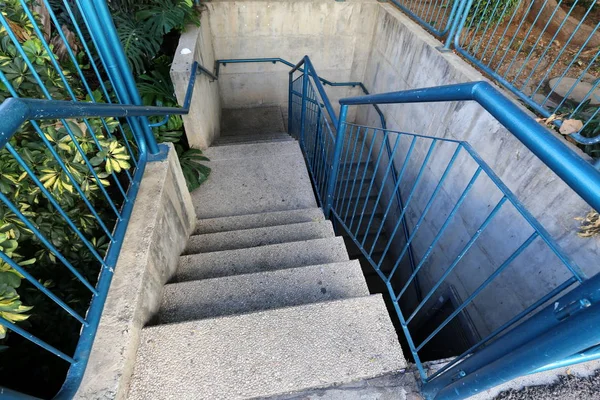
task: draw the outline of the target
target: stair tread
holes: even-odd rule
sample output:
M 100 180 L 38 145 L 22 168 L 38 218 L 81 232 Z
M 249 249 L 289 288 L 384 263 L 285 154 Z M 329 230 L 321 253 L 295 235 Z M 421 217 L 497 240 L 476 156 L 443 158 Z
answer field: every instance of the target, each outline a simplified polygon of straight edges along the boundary
M 219 146 L 238 143 L 255 143 L 277 141 L 295 141 L 295 139 L 290 136 L 286 133 L 277 133 L 269 134 L 261 133 L 259 134 L 246 134 L 234 135 L 222 136 L 217 139 L 213 144 L 215 146 Z
M 241 275 L 169 284 L 164 287 L 163 298 L 156 322 L 160 324 L 244 313 L 351 297 L 369 296 L 369 292 L 359 262 L 355 260 L 335 263 L 309 266 Z
M 272 270 L 330 263 L 349 260 L 344 242 L 341 237 L 326 238 L 269 245 L 257 247 L 181 256 L 179 262 L 179 267 L 176 272 L 173 280 L 177 282 L 243 274 Z
M 335 235 L 331 221 L 327 220 L 312 222 L 306 222 L 284 225 L 206 234 L 197 235 L 191 236 L 184 251 L 184 254 L 192 254 L 257 247 L 267 245 L 290 242 L 330 237 L 334 237 Z
M 311 388 L 324 387 L 374 377 L 407 367 L 398 341 L 381 295 L 373 295 L 277 309 L 246 314 L 147 327 L 142 330 L 136 364 L 129 391 L 129 399 L 184 399 L 201 398 L 234 400 L 276 395 Z
M 213 170 L 206 182 L 192 193 L 192 200 L 198 218 L 210 218 L 309 208 L 317 207 L 310 180 L 303 157 L 297 142 L 287 142 L 290 146 L 273 146 L 278 143 L 269 143 L 239 146 L 224 146 L 227 150 L 220 153 L 209 148 L 205 153 L 211 160 L 207 165 Z M 213 154 L 221 155 L 215 158 Z
M 229 217 L 213 218 L 198 220 L 193 234 L 203 234 L 223 232 L 237 230 L 258 228 L 270 226 L 276 226 L 297 223 L 323 221 L 325 216 L 320 208 L 306 208 L 306 209 L 272 212 L 242 215 Z
M 218 161 L 243 158 L 270 156 L 274 154 L 285 155 L 289 154 L 293 155 L 298 153 L 299 147 L 297 142 L 274 142 L 270 143 L 257 143 L 245 144 L 241 143 L 237 144 L 232 144 L 225 146 L 211 147 L 205 150 L 204 153 L 211 161 Z

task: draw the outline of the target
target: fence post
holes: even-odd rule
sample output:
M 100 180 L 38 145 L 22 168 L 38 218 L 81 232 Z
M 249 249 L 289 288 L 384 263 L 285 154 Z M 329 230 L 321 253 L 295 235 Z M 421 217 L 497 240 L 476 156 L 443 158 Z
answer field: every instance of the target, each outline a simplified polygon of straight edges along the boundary
M 333 202 L 333 193 L 335 189 L 341 156 L 343 148 L 346 125 L 345 122 L 347 115 L 348 105 L 341 105 L 341 107 L 338 121 L 337 132 L 335 142 L 335 148 L 330 173 L 330 177 L 327 183 L 327 189 L 324 200 L 324 213 L 326 218 L 329 218 Z
M 449 32 L 445 42 L 444 49 L 449 50 L 451 46 L 453 40 L 454 40 L 457 33 L 459 23 L 463 20 L 463 16 L 467 17 L 466 16 L 470 10 L 473 2 L 473 0 L 458 0 L 460 4 L 459 5 L 455 15 Z

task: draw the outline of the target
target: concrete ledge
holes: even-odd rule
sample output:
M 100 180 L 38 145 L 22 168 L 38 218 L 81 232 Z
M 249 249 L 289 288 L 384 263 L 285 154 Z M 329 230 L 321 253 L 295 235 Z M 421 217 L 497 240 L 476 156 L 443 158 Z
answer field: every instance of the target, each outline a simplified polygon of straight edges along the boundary
M 147 164 L 110 288 L 85 374 L 75 399 L 122 399 L 126 398 L 139 344 L 141 329 L 159 309 L 163 286 L 177 268 L 179 255 L 184 247 L 188 237 L 193 230 L 196 218 L 189 193 L 173 146 L 170 144 L 167 159 Z

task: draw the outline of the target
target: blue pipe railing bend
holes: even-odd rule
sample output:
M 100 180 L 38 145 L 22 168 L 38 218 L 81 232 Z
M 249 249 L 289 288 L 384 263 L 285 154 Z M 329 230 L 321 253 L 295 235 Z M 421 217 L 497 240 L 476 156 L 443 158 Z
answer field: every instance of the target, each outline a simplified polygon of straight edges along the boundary
M 593 209 L 600 210 L 600 173 L 589 163 L 548 130 L 532 118 L 518 106 L 503 95 L 488 82 L 477 82 L 380 94 L 341 99 L 340 104 L 344 106 L 368 104 L 392 104 L 438 102 L 465 101 L 476 101 L 502 124 L 530 150 L 588 203 Z

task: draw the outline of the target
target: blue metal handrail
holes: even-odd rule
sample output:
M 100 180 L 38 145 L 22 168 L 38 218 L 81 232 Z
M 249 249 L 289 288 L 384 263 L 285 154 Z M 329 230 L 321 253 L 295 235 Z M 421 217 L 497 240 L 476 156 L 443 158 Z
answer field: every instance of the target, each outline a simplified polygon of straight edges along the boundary
M 467 142 L 403 133 L 351 124 L 346 121 L 348 106 L 429 102 L 476 101 L 489 112 L 594 208 L 600 208 L 600 174 L 558 138 L 487 83 L 479 82 L 348 98 L 342 99 L 335 140 L 332 147 L 320 133 L 322 122 L 320 111 L 325 98 L 315 101 L 311 86 L 297 87 L 299 78 L 293 81 L 290 74 L 290 97 L 302 98 L 301 108 L 290 106 L 290 130 L 296 131 L 292 123 L 300 123 L 302 135 L 309 135 L 300 144 L 306 156 L 311 178 L 322 201 L 324 209 L 352 239 L 386 285 L 424 382 L 424 392 L 428 399 L 460 399 L 517 376 L 597 358 L 600 354 L 597 345 L 600 339 L 595 331 L 588 329 L 595 323 L 600 294 L 600 274 L 589 279 L 560 248 L 548 233 L 525 208 Z M 402 206 L 391 237 L 387 239 L 384 254 L 389 250 L 395 233 L 399 228 L 437 143 L 455 145 L 456 149 L 391 271 L 382 272 L 383 255 L 379 261 L 373 259 L 373 251 L 390 210 L 389 201 L 376 237 L 369 246 L 364 242 L 372 222 L 371 216 L 363 238 L 359 238 L 360 221 L 354 228 L 354 213 L 348 214 L 349 206 L 334 201 L 347 195 L 348 187 L 339 191 L 336 183 L 349 178 L 350 174 L 337 178 L 342 164 L 342 152 L 346 153 L 344 160 L 353 162 L 357 153 L 360 161 L 365 148 L 368 161 L 372 155 L 376 137 L 383 134 L 375 169 L 383 173 L 382 183 L 395 167 L 394 162 L 401 137 L 413 138 L 397 178 L 393 182 L 395 190 L 399 188 L 416 142 L 429 141 L 430 145 L 406 201 Z M 570 272 L 571 276 L 434 374 L 427 377 L 417 353 L 536 240 L 540 240 Z M 419 344 L 413 341 L 408 326 L 474 244 L 504 204 L 510 204 L 533 230 L 532 234 L 441 324 Z M 426 260 L 480 175 L 486 175 L 501 193 L 502 197 L 483 223 L 417 307 L 405 319 L 398 301 L 422 268 Z M 400 291 L 392 283 L 393 277 L 440 189 L 462 149 L 479 166 L 416 268 Z M 386 168 L 381 165 L 381 154 L 389 145 L 391 136 L 397 136 Z M 522 358 L 518 353 L 537 346 L 542 350 Z M 357 165 L 351 187 L 359 180 L 361 188 L 366 176 L 359 177 Z M 559 336 L 567 332 L 577 339 L 565 341 Z M 545 309 L 546 303 L 559 296 L 564 296 Z M 323 161 L 330 174 L 323 179 Z M 378 191 L 375 209 L 382 196 L 383 188 Z M 307 74 L 315 82 L 324 81 L 311 75 L 307 66 Z M 361 211 L 354 207 L 354 212 L 364 216 L 366 203 Z M 363 190 L 359 190 L 352 202 L 358 202 Z M 374 176 L 369 186 L 367 197 L 373 185 Z M 569 316 L 581 312 L 575 319 Z M 356 195 L 353 188 L 349 196 Z M 539 312 L 532 318 L 528 317 L 535 312 Z
M 600 210 L 600 173 L 561 140 L 532 118 L 524 111 L 487 82 L 474 82 L 469 83 L 364 96 L 341 99 L 342 109 L 350 105 L 373 104 L 393 104 L 460 101 L 476 101 L 492 115 L 589 204 L 596 210 Z

